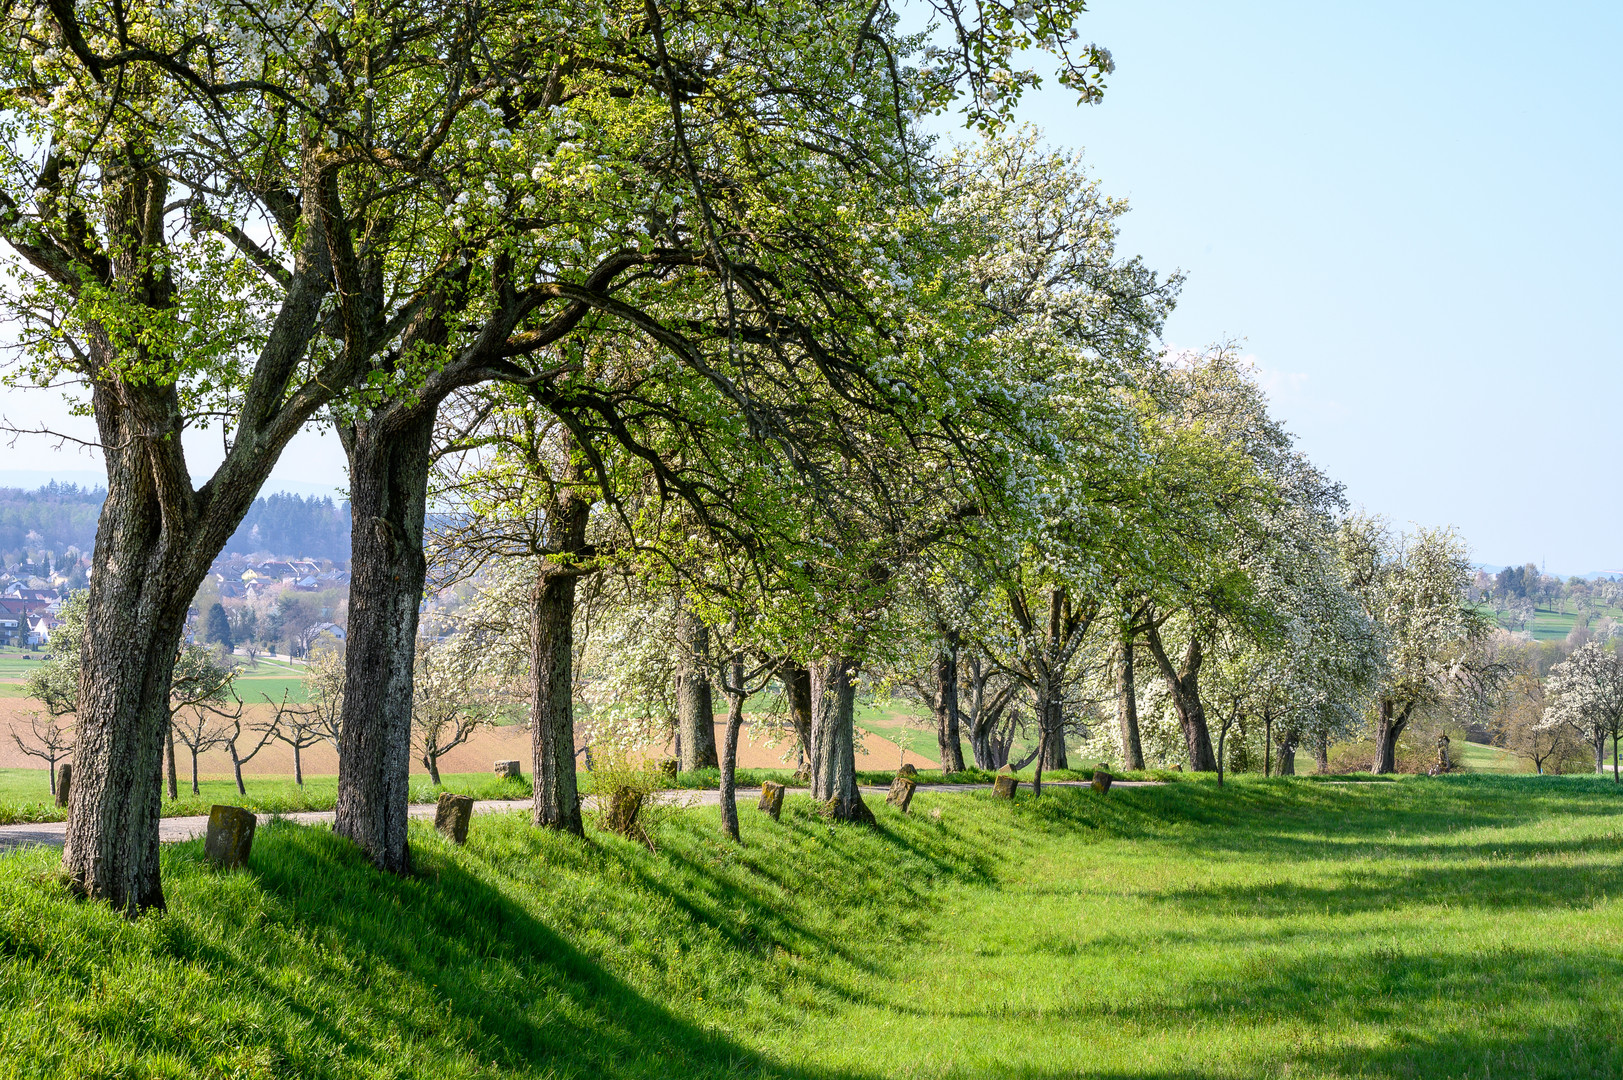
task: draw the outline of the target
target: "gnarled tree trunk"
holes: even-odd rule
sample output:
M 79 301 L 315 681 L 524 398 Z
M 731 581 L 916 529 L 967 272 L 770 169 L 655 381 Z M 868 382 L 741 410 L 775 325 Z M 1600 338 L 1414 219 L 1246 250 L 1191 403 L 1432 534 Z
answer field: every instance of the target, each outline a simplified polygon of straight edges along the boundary
M 811 666 L 812 728 L 812 797 L 825 805 L 830 816 L 837 820 L 872 823 L 875 819 L 860 796 L 856 781 L 854 755 L 854 695 L 856 662 L 846 657 L 823 658 Z
M 808 763 L 812 758 L 812 696 L 810 671 L 796 660 L 786 659 L 779 665 L 778 676 L 785 693 L 789 719 L 796 732 L 803 758 Z
M 1192 633 L 1184 657 L 1181 671 L 1173 665 L 1165 650 L 1157 628 L 1151 627 L 1145 632 L 1145 640 L 1162 673 L 1180 720 L 1192 771 L 1216 771 L 1218 767 L 1213 750 L 1204 707 L 1199 692 L 1198 673 L 1204 658 L 1198 634 Z
M 1372 771 L 1377 774 L 1389 774 L 1395 772 L 1395 753 L 1396 743 L 1407 723 L 1413 708 L 1412 704 L 1407 704 L 1399 711 L 1394 701 L 1383 697 L 1379 702 L 1375 728 L 1375 756 Z
M 339 742 L 339 775 L 335 832 L 354 841 L 378 867 L 398 874 L 410 870 L 407 830 L 412 706 L 418 618 L 426 576 L 423 536 L 435 408 L 427 407 L 409 411 L 389 408 L 340 432 L 349 459 L 353 524 L 345 682 Z
M 1328 734 L 1322 732 L 1314 739 L 1314 747 L 1316 771 L 1320 774 L 1326 774 L 1329 770 L 1328 752 L 1329 744 Z
M 714 726 L 714 699 L 707 668 L 709 645 L 709 629 L 700 618 L 685 609 L 678 616 L 679 651 L 676 696 L 680 769 L 684 771 L 718 767 L 718 760 Z

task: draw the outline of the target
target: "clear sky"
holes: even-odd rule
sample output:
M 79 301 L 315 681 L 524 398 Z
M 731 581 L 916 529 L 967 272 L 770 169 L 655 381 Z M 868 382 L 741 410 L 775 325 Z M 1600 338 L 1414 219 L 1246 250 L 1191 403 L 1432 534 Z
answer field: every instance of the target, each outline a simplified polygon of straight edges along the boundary
M 1108 189 L 1133 200 L 1123 245 L 1163 269 L 1182 268 L 1190 277 L 1167 341 L 1186 348 L 1235 337 L 1260 364 L 1279 412 L 1322 468 L 1346 483 L 1352 501 L 1395 522 L 1457 525 L 1482 563 L 1544 560 L 1552 571 L 1570 573 L 1623 567 L 1623 503 L 1615 492 L 1623 244 L 1623 3 L 1388 3 L 1095 0 L 1080 32 L 1112 49 L 1118 65 L 1102 104 L 1079 110 L 1059 87 L 1034 94 L 1022 112 L 1054 141 L 1082 147 Z M 269 486 L 297 489 L 344 482 L 337 440 L 302 437 L 286 454 Z M 0 449 L 0 483 L 11 469 L 92 470 L 95 462 L 33 442 Z M 51 394 L 0 392 L 0 410 L 15 423 L 60 415 Z
M 1080 31 L 1111 49 L 1118 65 L 1102 104 L 1079 109 L 1060 87 L 1036 94 L 1022 113 L 1056 141 L 1080 147 L 1108 190 L 1132 199 L 1123 245 L 1159 267 L 1184 269 L 1190 277 L 1166 338 L 1181 347 L 1238 337 L 1268 378 L 1276 408 L 1320 467 L 1344 482 L 1352 501 L 1397 523 L 1457 524 L 1483 563 L 1547 560 L 1550 570 L 1570 573 L 1623 567 L 1623 502 L 1616 495 L 1623 274 L 1623 3 L 1289 2 L 1094 0 Z

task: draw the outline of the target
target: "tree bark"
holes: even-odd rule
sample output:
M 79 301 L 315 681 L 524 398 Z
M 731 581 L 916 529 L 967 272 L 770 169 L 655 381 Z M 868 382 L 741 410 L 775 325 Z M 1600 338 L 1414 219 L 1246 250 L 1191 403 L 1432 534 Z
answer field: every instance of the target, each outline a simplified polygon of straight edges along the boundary
M 542 559 L 532 597 L 531 628 L 531 704 L 533 772 L 533 824 L 583 836 L 583 829 L 576 780 L 573 705 L 573 620 L 577 583 L 583 571 L 577 560 L 585 554 L 590 501 L 571 485 L 580 480 L 578 466 L 572 460 L 558 475 L 559 487 L 549 511 L 548 548 L 557 554 Z
M 1146 631 L 1145 637 L 1171 695 L 1185 738 L 1192 771 L 1215 771 L 1217 767 L 1203 705 L 1199 693 L 1198 674 L 1204 658 L 1198 635 L 1192 633 L 1184 658 L 1181 672 L 1173 665 L 1167 655 L 1157 628 L 1152 627 Z
M 1134 664 L 1134 643 L 1131 635 L 1123 638 L 1118 669 L 1118 722 L 1120 727 L 1123 753 L 1129 770 L 1141 770 L 1145 769 L 1136 705 L 1136 690 Z
M 1281 743 L 1279 749 L 1280 753 L 1279 776 L 1294 776 L 1295 742 L 1291 740 Z
M 945 644 L 937 651 L 936 670 L 937 694 L 935 708 L 941 768 L 944 774 L 964 771 L 961 741 L 958 672 L 959 636 L 957 630 L 948 630 L 945 636 Z
M 304 783 L 302 772 L 301 749 L 296 741 L 293 746 L 296 785 L 302 788 Z
M 178 798 L 178 780 L 173 726 L 172 721 L 166 724 L 166 741 L 165 754 L 168 797 L 173 800 Z
M 1320 774 L 1327 774 L 1329 770 L 1328 751 L 1329 742 L 1327 733 L 1321 733 L 1315 738 L 1314 746 L 1316 771 Z
M 1395 772 L 1395 751 L 1396 743 L 1407 722 L 1413 705 L 1406 705 L 1400 712 L 1396 707 L 1395 702 L 1388 698 L 1384 698 L 1379 702 L 1375 731 L 1375 758 L 1372 771 L 1377 774 L 1389 774 Z
M 873 823 L 873 815 L 863 801 L 857 788 L 854 757 L 854 691 L 855 661 L 845 657 L 821 659 L 811 666 L 812 726 L 812 797 L 825 805 L 830 816 L 837 820 Z
M 418 619 L 427 571 L 423 540 L 431 442 L 436 410 L 430 406 L 413 410 L 385 407 L 357 424 L 339 429 L 350 463 L 352 525 L 352 572 L 339 748 L 339 778 L 335 832 L 354 841 L 377 867 L 395 873 L 407 873 L 411 865 L 407 836 L 411 718 Z
M 1040 768 L 1055 769 L 1065 769 L 1069 768 L 1063 734 L 1063 701 L 1054 699 L 1038 703 L 1041 735 L 1039 758 Z
M 741 842 L 740 825 L 737 807 L 735 782 L 738 738 L 743 723 L 745 696 L 743 692 L 744 674 L 742 662 L 736 659 L 731 662 L 731 686 L 726 689 L 728 709 L 720 758 L 720 805 L 723 829 L 734 841 Z
M 786 659 L 779 666 L 779 678 L 784 688 L 789 718 L 799 741 L 803 760 L 810 762 L 812 755 L 812 696 L 810 671 L 796 660 Z
M 718 767 L 718 760 L 714 726 L 714 697 L 708 673 L 709 630 L 701 619 L 684 609 L 678 617 L 679 650 L 676 694 L 681 770 L 686 771 Z

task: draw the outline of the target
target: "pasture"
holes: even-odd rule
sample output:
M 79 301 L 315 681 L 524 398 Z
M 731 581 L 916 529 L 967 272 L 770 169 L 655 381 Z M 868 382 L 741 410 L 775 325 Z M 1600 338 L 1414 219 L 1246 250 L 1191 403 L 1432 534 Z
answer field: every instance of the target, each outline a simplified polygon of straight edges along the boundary
M 585 842 L 530 829 L 521 815 L 480 817 L 464 850 L 414 824 L 415 875 L 400 879 L 377 873 L 325 828 L 263 828 L 248 873 L 220 874 L 204 866 L 199 842 L 165 849 L 169 913 L 130 924 L 98 905 L 79 903 L 52 877 L 50 852 L 0 857 L 0 1058 L 18 1075 L 513 1077 L 1143 1077 L 1601 1077 L 1623 1072 L 1623 1024 L 1615 994 L 1623 969 L 1623 795 L 1608 780 L 1475 776 L 1368 783 L 1238 778 L 1221 789 L 1204 778 L 1108 794 L 1064 788 L 1013 803 L 921 790 L 908 817 L 878 806 L 878 828 L 827 825 L 804 797 L 791 797 L 781 825 L 747 811 L 743 848 L 721 839 L 714 809 L 689 810 L 663 826 L 655 850 L 593 832 Z

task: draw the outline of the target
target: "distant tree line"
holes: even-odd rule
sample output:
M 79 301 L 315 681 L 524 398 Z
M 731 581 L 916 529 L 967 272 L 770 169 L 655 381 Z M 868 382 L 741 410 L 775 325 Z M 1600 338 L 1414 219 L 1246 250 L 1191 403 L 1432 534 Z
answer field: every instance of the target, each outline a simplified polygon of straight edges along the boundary
M 69 546 L 88 553 L 94 544 L 98 518 L 107 490 L 53 482 L 36 489 L 0 488 L 0 556 L 6 565 L 56 566 Z M 278 555 L 345 560 L 349 557 L 351 516 L 349 504 L 324 497 L 279 493 L 257 498 L 225 549 L 242 553 L 268 551 Z
M 349 558 L 351 517 L 349 503 L 336 503 L 329 497 L 302 497 L 296 494 L 278 493 L 257 499 L 247 513 L 241 525 L 225 546 L 227 551 L 245 553 L 265 551 L 280 555 L 345 560 Z
M 54 481 L 33 491 L 14 488 L 0 488 L 0 554 L 6 565 L 53 564 L 68 547 L 75 547 L 87 552 L 93 544 L 97 521 L 106 492 L 103 488 L 87 488 L 72 484 L 59 484 Z

